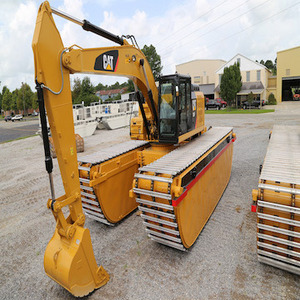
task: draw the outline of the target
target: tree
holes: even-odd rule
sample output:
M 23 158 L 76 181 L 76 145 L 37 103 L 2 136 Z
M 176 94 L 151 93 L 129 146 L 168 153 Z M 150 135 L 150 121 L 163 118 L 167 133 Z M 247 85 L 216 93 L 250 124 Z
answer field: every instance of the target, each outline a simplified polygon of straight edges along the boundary
M 270 93 L 269 97 L 268 95 L 268 104 L 272 105 L 276 105 L 277 103 L 276 99 L 273 93 Z
M 248 94 L 248 99 L 247 100 L 249 104 L 250 109 L 254 100 L 254 95 L 252 91 L 251 91 L 249 95 Z
M 38 92 L 34 92 L 32 96 L 32 107 L 34 110 L 38 108 L 37 93 Z
M 74 98 L 74 103 L 80 103 L 84 102 L 85 107 L 86 106 L 90 105 L 91 102 L 98 102 L 99 98 L 94 94 L 94 87 L 91 82 L 89 77 L 85 76 L 81 83 L 81 87 L 79 95 L 75 100 Z
M 11 108 L 12 95 L 8 88 L 6 88 L 3 95 L 2 100 L 2 106 L 4 111 L 9 111 Z
M 106 90 L 108 89 L 108 86 L 106 85 L 102 85 L 104 84 L 100 83 L 96 86 L 95 87 L 95 91 Z
M 269 69 L 271 72 L 272 70 L 272 75 L 276 75 L 277 73 L 277 57 L 274 62 L 273 64 L 272 60 L 269 59 L 264 62 L 264 60 L 261 60 L 259 63 L 263 65 Z M 256 62 L 258 62 L 257 59 Z
M 16 89 L 12 92 L 11 106 L 11 110 L 12 110 L 16 111 L 17 109 L 17 102 L 19 95 L 19 91 L 20 90 Z
M 140 50 L 143 52 L 147 59 L 149 63 L 153 73 L 154 78 L 156 81 L 161 74 L 161 72 L 163 67 L 161 65 L 161 57 L 157 53 L 155 48 L 151 43 L 150 46 L 144 45 L 144 47 Z
M 31 89 L 29 85 L 26 83 L 22 83 L 21 87 L 18 93 L 17 104 L 17 109 L 19 110 L 23 110 L 23 114 L 25 114 L 25 111 L 32 107 L 32 98 L 34 94 Z
M 274 66 L 272 61 L 270 60 L 266 60 L 265 64 L 264 64 L 269 70 L 273 70 Z
M 127 92 L 135 92 L 134 84 L 132 80 L 128 79 L 127 84 Z
M 119 92 L 114 98 L 113 96 L 113 100 L 120 100 L 121 99 L 121 95 Z
M 72 103 L 78 103 L 77 100 L 78 96 L 79 97 L 81 90 L 81 82 L 80 78 L 75 78 L 74 81 L 74 83 L 72 91 Z
M 242 85 L 241 76 L 240 72 L 239 65 L 235 63 L 236 64 L 224 68 L 224 72 L 221 78 L 220 89 L 220 94 L 223 99 L 231 106 L 235 103 L 236 94 L 240 91 Z

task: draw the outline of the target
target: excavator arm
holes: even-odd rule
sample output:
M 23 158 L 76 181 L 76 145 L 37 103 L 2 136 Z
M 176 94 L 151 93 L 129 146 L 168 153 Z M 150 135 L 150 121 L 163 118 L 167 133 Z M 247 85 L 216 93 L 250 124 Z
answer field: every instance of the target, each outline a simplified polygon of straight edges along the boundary
M 134 81 L 137 95 L 139 88 L 147 104 L 142 105 L 142 97 L 140 97 L 140 108 L 143 116 L 144 126 L 148 127 L 147 132 L 154 139 L 157 134 L 158 119 L 157 115 L 158 93 L 150 67 L 143 53 L 133 45 L 129 45 L 127 41 L 113 35 L 85 21 L 79 21 L 51 8 L 47 0 L 39 8 L 32 45 L 34 56 L 36 88 L 37 88 L 43 136 L 46 168 L 50 178 L 51 196 L 46 206 L 52 211 L 56 221 L 56 227 L 55 232 L 45 251 L 44 264 L 46 274 L 76 296 L 83 296 L 107 283 L 109 276 L 102 266 L 98 267 L 94 255 L 89 230 L 84 228 L 85 216 L 82 209 L 76 147 L 74 131 L 70 82 L 70 73 L 83 72 L 119 76 L 126 76 Z M 85 49 L 65 48 L 55 24 L 52 13 L 57 14 L 82 25 L 83 29 L 99 34 L 120 44 L 121 46 L 101 48 Z M 50 153 L 47 131 L 45 107 L 47 112 L 50 127 L 57 155 L 58 162 L 65 191 L 65 195 L 55 198 L 52 176 L 52 159 Z M 146 114 L 144 110 L 148 105 L 150 113 Z

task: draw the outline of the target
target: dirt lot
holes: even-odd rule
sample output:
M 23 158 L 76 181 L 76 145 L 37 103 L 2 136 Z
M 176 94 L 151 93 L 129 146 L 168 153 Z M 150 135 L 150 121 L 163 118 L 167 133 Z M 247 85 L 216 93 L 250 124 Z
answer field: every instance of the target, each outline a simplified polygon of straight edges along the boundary
M 263 161 L 268 143 L 269 132 L 275 122 L 300 125 L 300 103 L 287 103 L 277 107 L 276 113 L 253 115 L 206 115 L 206 124 L 214 126 L 233 126 L 237 136 L 235 145 L 231 180 L 215 211 L 191 250 L 185 253 L 158 244 L 147 238 L 140 217 L 133 213 L 118 225 L 112 228 L 88 219 L 85 225 L 90 229 L 96 260 L 110 273 L 111 279 L 108 284 L 90 295 L 88 299 L 299 299 L 300 289 L 300 281 L 298 276 L 258 263 L 256 255 L 256 215 L 250 212 L 251 198 L 251 189 L 257 187 L 258 179 L 258 167 Z M 0 145 L 0 221 L 1 235 L 0 246 L 1 251 L 0 264 L 0 299 L 73 299 L 69 293 L 45 275 L 43 268 L 43 252 L 54 231 L 55 223 L 52 214 L 46 207 L 46 202 L 49 196 L 49 182 L 44 166 L 42 142 L 40 137 L 37 136 Z M 105 146 L 128 140 L 128 128 L 112 131 L 97 131 L 97 135 L 85 139 L 86 152 L 80 155 L 85 155 Z M 54 176 L 56 196 L 62 195 L 63 191 L 56 159 L 54 165 Z

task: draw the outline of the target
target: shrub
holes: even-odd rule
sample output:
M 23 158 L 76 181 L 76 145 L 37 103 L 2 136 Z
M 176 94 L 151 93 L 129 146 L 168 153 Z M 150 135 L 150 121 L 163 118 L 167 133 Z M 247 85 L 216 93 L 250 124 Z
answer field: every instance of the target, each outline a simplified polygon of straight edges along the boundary
M 268 97 L 268 104 L 271 105 L 276 105 L 277 103 L 276 99 L 273 93 L 271 93 Z

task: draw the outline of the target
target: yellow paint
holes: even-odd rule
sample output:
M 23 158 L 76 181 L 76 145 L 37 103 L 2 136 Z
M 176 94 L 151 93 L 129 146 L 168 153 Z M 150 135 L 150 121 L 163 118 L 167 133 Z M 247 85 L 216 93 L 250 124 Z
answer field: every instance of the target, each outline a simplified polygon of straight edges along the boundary
M 277 52 L 277 94 L 276 98 L 277 102 L 281 102 L 282 100 L 282 78 L 285 77 L 300 77 L 300 59 L 299 61 L 300 53 L 300 46 L 297 47 Z
M 53 206 L 55 210 L 53 212 L 56 222 L 56 229 L 53 237 L 46 248 L 44 259 L 44 266 L 46 274 L 76 296 L 82 296 L 86 295 L 95 289 L 107 283 L 109 276 L 102 267 L 98 267 L 93 252 L 89 231 L 83 228 L 84 218 L 80 197 L 80 188 L 78 172 L 76 145 L 74 130 L 69 72 L 65 67 L 63 71 L 64 87 L 60 95 L 54 95 L 46 89 L 43 90 L 45 103 L 52 136 L 55 147 L 65 192 L 64 196 L 57 199 Z M 35 77 L 38 82 L 44 84 L 55 91 L 59 91 L 62 84 L 60 68 L 60 57 L 64 47 L 52 16 L 49 2 L 44 2 L 39 9 L 32 44 L 35 66 Z M 66 219 L 61 210 L 65 205 L 69 206 L 70 214 Z M 51 199 L 47 206 L 51 209 Z
M 188 192 L 186 196 L 175 209 L 175 213 L 179 227 L 180 235 L 183 243 L 186 248 L 191 247 L 204 227 L 219 201 L 230 179 L 232 161 L 233 147 L 232 143 L 192 188 Z M 204 159 L 202 158 L 198 160 Z

